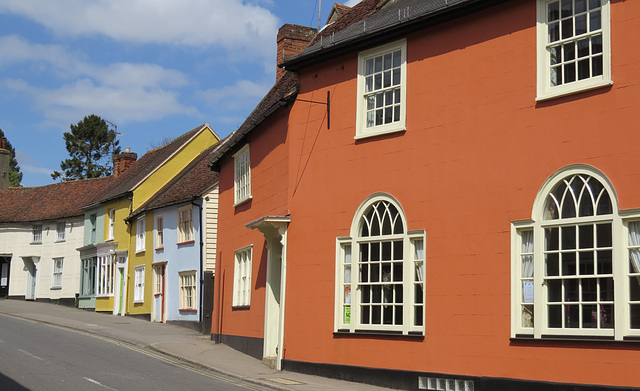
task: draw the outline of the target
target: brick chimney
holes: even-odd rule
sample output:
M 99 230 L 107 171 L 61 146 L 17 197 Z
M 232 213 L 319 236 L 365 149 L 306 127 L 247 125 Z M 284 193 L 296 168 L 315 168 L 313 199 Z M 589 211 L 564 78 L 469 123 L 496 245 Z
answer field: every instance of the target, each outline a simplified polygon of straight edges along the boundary
M 9 189 L 10 183 L 9 173 L 11 157 L 11 153 L 7 148 L 7 140 L 3 136 L 0 140 L 0 190 L 5 191 Z
M 114 176 L 117 177 L 137 161 L 137 153 L 130 152 L 130 148 L 128 146 L 123 154 L 122 152 L 114 158 Z
M 290 58 L 304 50 L 317 33 L 317 29 L 298 25 L 288 24 L 284 24 L 279 30 L 277 36 L 277 64 L 279 64 Z M 276 81 L 281 78 L 285 71 L 284 69 L 277 67 Z

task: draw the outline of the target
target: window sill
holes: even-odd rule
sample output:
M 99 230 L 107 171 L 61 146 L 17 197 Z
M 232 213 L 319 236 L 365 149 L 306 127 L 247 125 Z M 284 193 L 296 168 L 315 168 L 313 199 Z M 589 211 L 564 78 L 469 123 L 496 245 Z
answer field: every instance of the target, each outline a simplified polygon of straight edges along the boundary
M 112 238 L 109 238 L 105 239 L 105 242 L 109 242 L 114 241 L 114 240 L 113 236 Z
M 343 336 L 364 337 L 371 336 L 388 337 L 409 338 L 418 340 L 422 340 L 426 337 L 423 332 L 409 332 L 405 334 L 401 331 L 392 331 L 370 330 L 358 330 L 352 331 L 341 329 L 333 332 L 334 336 Z
M 406 131 L 406 127 L 403 125 L 399 127 L 386 130 L 380 130 L 366 131 L 356 135 L 354 138 L 356 140 L 360 140 L 384 135 L 397 133 Z
M 187 312 L 196 313 L 197 311 L 197 309 L 179 309 L 179 312 Z
M 143 249 L 141 250 L 136 250 L 135 254 L 138 254 L 143 253 L 146 251 Z
M 29 243 L 32 245 L 40 245 L 43 243 L 40 241 L 33 241 Z
M 242 200 L 238 201 L 235 203 L 234 203 L 233 207 L 237 207 L 243 204 L 248 202 L 248 201 L 252 200 L 252 196 L 248 196 L 248 197 Z
M 190 244 L 194 244 L 195 242 L 195 240 L 191 240 L 189 241 L 181 242 L 177 243 L 177 246 L 185 245 Z
M 631 343 L 637 344 L 640 343 L 640 336 L 627 336 L 623 337 L 623 340 L 615 340 L 613 336 L 586 336 L 564 335 L 544 335 L 540 338 L 536 338 L 532 335 L 518 335 L 509 339 L 513 343 L 522 343 L 541 344 L 553 342 L 558 343 L 574 344 L 579 343 L 617 344 L 624 343 L 624 344 Z
M 232 309 L 239 310 L 243 310 L 250 309 L 250 305 L 234 305 L 233 304 Z
M 613 85 L 613 80 L 602 80 L 596 82 L 590 83 L 586 83 L 570 87 L 564 88 L 559 88 L 558 90 L 540 93 L 536 98 L 536 102 L 544 102 L 553 99 L 589 91 L 600 88 L 607 87 Z
M 63 243 L 67 241 L 63 239 L 61 240 L 57 240 L 53 243 Z
M 155 251 L 164 251 L 164 247 L 157 247 L 159 248 L 155 248 Z
M 51 287 L 50 290 L 60 290 L 63 288 L 60 286 L 53 286 L 55 287 Z
M 134 299 L 133 304 L 143 304 L 144 302 L 144 300 L 135 300 Z

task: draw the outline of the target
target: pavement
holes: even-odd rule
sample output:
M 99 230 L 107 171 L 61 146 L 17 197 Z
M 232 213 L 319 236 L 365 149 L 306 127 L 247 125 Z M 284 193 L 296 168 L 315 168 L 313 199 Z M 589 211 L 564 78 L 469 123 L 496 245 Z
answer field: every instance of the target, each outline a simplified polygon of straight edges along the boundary
M 385 388 L 293 372 L 275 370 L 263 365 L 261 361 L 237 351 L 223 344 L 215 344 L 208 335 L 204 335 L 188 328 L 167 324 L 155 323 L 132 317 L 124 317 L 82 310 L 53 304 L 9 299 L 0 299 L 0 313 L 5 315 L 85 333 L 135 347 L 165 354 L 179 360 L 252 384 L 257 389 L 291 391 L 328 391 L 337 390 L 366 391 L 389 390 Z

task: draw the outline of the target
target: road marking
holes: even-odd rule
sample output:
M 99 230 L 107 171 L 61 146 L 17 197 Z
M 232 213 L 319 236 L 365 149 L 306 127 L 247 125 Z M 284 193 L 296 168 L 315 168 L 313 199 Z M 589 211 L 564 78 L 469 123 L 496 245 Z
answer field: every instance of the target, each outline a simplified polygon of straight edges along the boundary
M 17 350 L 31 357 L 42 361 L 46 361 L 46 360 L 21 349 L 19 349 Z
M 104 385 L 97 381 L 86 377 L 84 377 L 82 378 L 92 383 L 100 386 L 107 389 L 114 391 L 119 391 L 115 389 Z

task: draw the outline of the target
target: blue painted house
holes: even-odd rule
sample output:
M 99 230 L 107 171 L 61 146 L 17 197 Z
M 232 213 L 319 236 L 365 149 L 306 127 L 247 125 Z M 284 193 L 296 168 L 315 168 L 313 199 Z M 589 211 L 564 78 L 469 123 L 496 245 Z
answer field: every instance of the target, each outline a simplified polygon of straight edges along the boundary
M 173 323 L 209 332 L 211 325 L 211 315 L 213 304 L 213 285 L 215 261 L 217 226 L 218 175 L 208 167 L 211 153 L 217 148 L 217 144 L 202 152 L 196 159 L 150 199 L 127 218 L 131 221 L 144 214 L 153 216 L 154 225 L 153 230 L 152 298 L 151 321 Z

